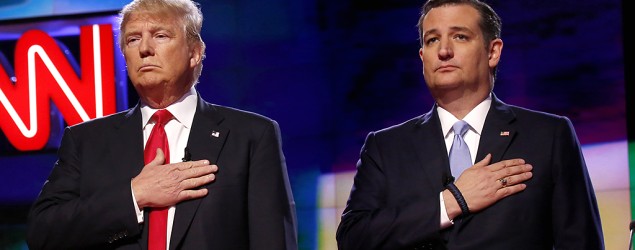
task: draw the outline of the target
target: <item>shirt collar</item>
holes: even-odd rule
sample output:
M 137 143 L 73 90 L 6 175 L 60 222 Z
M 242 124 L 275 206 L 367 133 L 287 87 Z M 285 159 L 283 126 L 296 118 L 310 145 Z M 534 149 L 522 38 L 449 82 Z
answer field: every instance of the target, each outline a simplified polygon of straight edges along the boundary
M 490 93 L 487 98 L 480 103 L 466 115 L 463 119 L 465 121 L 470 125 L 470 129 L 480 135 L 482 131 L 487 114 L 491 105 L 492 98 Z M 456 117 L 446 110 L 439 106 L 438 105 L 437 110 L 441 124 L 443 134 L 446 139 L 454 123 L 458 121 Z
M 184 94 L 181 98 L 166 108 L 174 117 L 177 121 L 187 128 L 191 128 L 192 123 L 197 104 L 197 95 L 196 91 L 193 86 L 189 91 Z M 141 105 L 142 123 L 144 127 L 148 124 L 151 117 L 158 109 L 154 109 L 142 102 Z

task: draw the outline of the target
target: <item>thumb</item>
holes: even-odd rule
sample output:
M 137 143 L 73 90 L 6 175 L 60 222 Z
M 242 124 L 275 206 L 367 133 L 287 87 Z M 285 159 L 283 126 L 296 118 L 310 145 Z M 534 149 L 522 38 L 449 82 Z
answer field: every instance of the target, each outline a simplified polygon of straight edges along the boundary
M 488 153 L 482 160 L 474 164 L 474 166 L 479 167 L 484 167 L 488 165 L 489 165 L 490 162 L 492 157 L 491 154 L 492 153 Z
M 164 164 L 165 160 L 165 156 L 164 153 L 161 148 L 157 148 L 156 152 L 156 156 L 155 157 L 148 165 L 160 165 Z

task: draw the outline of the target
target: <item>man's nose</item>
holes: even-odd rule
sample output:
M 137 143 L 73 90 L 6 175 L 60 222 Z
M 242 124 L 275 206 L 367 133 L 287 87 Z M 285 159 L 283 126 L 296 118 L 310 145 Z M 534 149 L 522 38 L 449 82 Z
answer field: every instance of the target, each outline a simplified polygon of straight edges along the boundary
M 140 43 L 139 46 L 139 52 L 141 57 L 143 58 L 145 57 L 154 55 L 154 44 L 152 40 L 153 39 L 143 38 Z
M 447 60 L 453 57 L 453 51 L 452 42 L 448 39 L 442 39 L 442 42 L 441 40 L 439 50 L 438 52 L 438 56 L 440 60 Z

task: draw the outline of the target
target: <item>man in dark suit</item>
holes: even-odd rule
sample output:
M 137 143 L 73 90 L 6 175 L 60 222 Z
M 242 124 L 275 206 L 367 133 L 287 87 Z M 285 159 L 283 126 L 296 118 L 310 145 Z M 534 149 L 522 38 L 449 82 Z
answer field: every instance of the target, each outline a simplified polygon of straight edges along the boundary
M 505 104 L 492 93 L 494 81 L 503 46 L 500 36 L 501 24 L 499 16 L 486 4 L 477 0 L 430 0 L 424 5 L 418 25 L 421 39 L 420 57 L 422 61 L 425 81 L 435 101 L 432 111 L 392 127 L 369 133 L 361 151 L 353 186 L 337 232 L 339 249 L 593 249 L 604 249 L 600 219 L 593 189 L 573 126 L 568 118 Z M 455 134 L 469 149 L 467 169 L 451 171 L 453 147 L 462 143 L 452 142 Z M 467 133 L 454 132 L 453 124 L 467 123 Z
M 66 128 L 58 154 L 59 158 L 29 214 L 27 241 L 30 249 L 152 249 L 155 245 L 162 249 L 297 249 L 296 220 L 295 209 L 280 141 L 279 127 L 275 121 L 257 114 L 211 104 L 203 100 L 195 89 L 202 67 L 205 45 L 200 36 L 202 15 L 197 5 L 189 0 L 166 1 L 162 0 L 136 0 L 124 7 L 121 13 L 120 46 L 126 60 L 129 78 L 140 97 L 140 102 L 129 110 Z M 162 125 L 165 132 L 158 150 L 149 149 L 149 141 Z M 154 222 L 152 214 L 158 211 L 164 211 L 163 222 Z M 152 114 L 168 114 L 164 120 Z M 156 226 L 162 227 L 156 234 L 152 232 Z

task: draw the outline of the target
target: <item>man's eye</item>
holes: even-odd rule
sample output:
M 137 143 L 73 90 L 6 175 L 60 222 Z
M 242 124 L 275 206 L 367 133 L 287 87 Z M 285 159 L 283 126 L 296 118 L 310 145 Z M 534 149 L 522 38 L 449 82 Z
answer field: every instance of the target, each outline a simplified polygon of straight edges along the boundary
M 156 37 L 154 38 L 164 39 L 169 37 L 165 34 L 158 34 L 154 36 Z
M 141 39 L 135 37 L 133 38 L 128 38 L 126 42 L 126 44 L 130 46 L 131 45 L 135 45 L 133 44 L 139 43 L 137 42 Z
M 425 44 L 431 44 L 439 40 L 437 39 L 439 38 L 430 38 L 426 40 L 425 39 Z
M 466 36 L 461 34 L 457 34 L 459 35 L 456 35 L 456 39 L 462 40 L 466 40 L 469 38 Z

